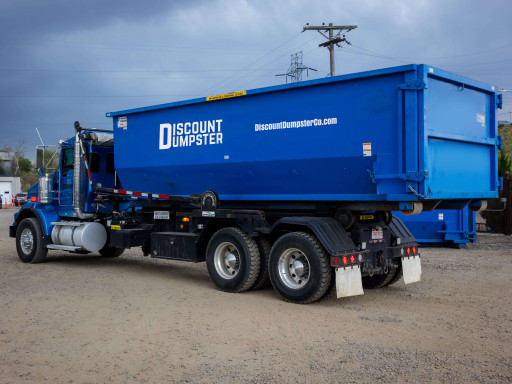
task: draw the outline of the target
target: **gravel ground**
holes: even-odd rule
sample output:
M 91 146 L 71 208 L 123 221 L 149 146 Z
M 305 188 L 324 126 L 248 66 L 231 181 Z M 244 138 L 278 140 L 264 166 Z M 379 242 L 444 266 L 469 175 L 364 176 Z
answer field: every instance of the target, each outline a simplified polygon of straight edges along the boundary
M 205 265 L 156 260 L 142 257 L 137 248 L 116 259 L 103 259 L 93 255 L 78 256 L 52 251 L 47 262 L 29 266 L 18 261 L 14 240 L 7 236 L 14 209 L 0 209 L 0 381 L 4 383 L 35 382 L 96 383 L 100 382 L 283 383 L 425 383 L 512 382 L 512 280 L 512 237 L 479 233 L 478 243 L 465 249 L 439 248 L 422 248 L 423 281 L 406 287 L 402 281 L 385 289 L 366 291 L 364 296 L 337 300 L 332 294 L 322 301 L 308 305 L 296 305 L 281 301 L 271 288 L 240 294 L 218 292 L 209 279 Z

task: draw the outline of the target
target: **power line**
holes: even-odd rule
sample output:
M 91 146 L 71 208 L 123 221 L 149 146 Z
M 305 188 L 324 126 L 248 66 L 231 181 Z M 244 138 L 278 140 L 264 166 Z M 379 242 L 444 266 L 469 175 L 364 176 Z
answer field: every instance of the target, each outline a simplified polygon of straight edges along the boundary
M 176 77 L 129 77 L 107 76 L 88 76 L 90 77 L 82 76 L 79 77 L 75 76 L 43 77 L 33 76 L 27 77 L 17 77 L 14 79 L 25 80 L 89 80 L 93 79 L 96 80 L 107 80 L 111 79 L 118 80 L 186 80 L 188 81 L 198 79 L 222 79 L 231 78 L 231 76 L 210 76 Z M 239 77 L 243 78 L 248 77 L 258 77 L 258 75 L 240 75 Z M 272 71 L 276 69 L 268 69 L 268 71 Z
M 86 42 L 32 42 L 30 43 L 22 43 L 2 44 L 3 47 L 12 46 L 17 47 L 21 45 L 34 46 L 40 47 L 43 46 L 58 46 L 87 47 L 93 47 L 102 49 L 128 51 L 132 52 L 141 51 L 151 51 L 168 53 L 174 50 L 185 50 L 216 51 L 220 51 L 237 53 L 241 52 L 248 53 L 257 53 L 266 52 L 266 50 L 259 50 L 239 48 L 234 49 L 232 48 L 216 48 L 209 46 L 205 46 L 199 47 L 195 45 L 185 46 L 170 46 L 163 44 L 158 44 L 149 46 L 147 45 L 117 44 L 92 43 Z
M 337 50 L 336 51 L 342 52 L 346 52 L 363 55 L 379 58 L 390 60 L 402 63 L 410 64 L 410 62 L 394 58 L 387 56 L 362 52 L 346 48 Z
M 218 69 L 196 70 L 76 70 L 54 69 L 22 69 L 0 68 L 0 71 L 9 72 L 54 72 L 77 73 L 190 73 L 213 72 L 249 72 L 254 71 L 259 69 Z M 260 69 L 268 71 L 274 70 L 280 70 L 278 69 Z
M 397 58 L 384 55 L 364 48 L 356 45 L 352 43 L 352 46 L 361 50 L 368 52 L 368 53 L 363 52 L 359 52 L 354 50 L 344 49 L 347 51 L 360 54 L 384 58 L 391 60 L 400 62 L 409 63 L 412 61 L 427 60 L 427 58 L 417 58 L 406 61 L 402 58 Z M 493 64 L 512 61 L 512 57 L 511 59 L 506 59 L 489 62 L 482 63 L 462 64 L 450 64 L 438 63 L 435 65 L 448 66 L 473 66 L 482 65 Z M 512 44 L 504 46 L 506 47 Z
M 169 94 L 165 95 L 0 95 L 0 98 L 133 98 L 156 97 L 198 97 L 201 95 L 195 94 Z
M 457 55 L 450 56 L 434 57 L 417 57 L 416 60 L 432 60 L 445 59 L 463 57 L 485 53 L 498 50 L 503 49 L 507 47 L 512 46 L 512 43 L 510 43 L 502 46 L 482 51 L 478 51 L 470 53 Z M 407 60 L 407 58 L 400 57 L 395 59 L 399 60 L 400 59 Z M 366 50 L 365 48 L 356 46 L 357 45 L 352 45 L 361 49 Z M 367 50 L 369 52 L 375 53 L 375 52 Z M 376 54 L 381 55 L 381 54 L 376 53 Z
M 250 63 L 246 66 L 237 72 L 250 71 L 254 71 L 252 70 L 247 69 L 250 67 L 254 64 L 260 61 L 269 55 L 299 36 L 299 34 L 295 34 L 284 42 L 278 46 L 268 52 L 254 61 Z M 212 85 L 204 90 L 202 93 L 205 94 L 211 90 L 216 89 L 222 84 L 226 81 L 224 80 Z M 235 74 L 228 83 L 232 83 L 234 79 L 234 78 L 238 76 Z
M 297 50 L 301 48 L 312 41 L 318 38 L 316 34 L 312 39 L 308 40 L 305 42 L 294 48 L 289 50 L 286 54 L 283 54 L 266 63 L 265 65 L 268 65 L 273 63 L 285 56 L 289 53 Z M 261 76 L 248 82 L 249 83 L 244 83 L 244 88 L 247 89 L 249 85 L 261 79 L 267 75 L 263 75 Z M 315 47 L 308 51 L 307 50 L 306 54 L 310 52 L 315 49 L 317 48 Z

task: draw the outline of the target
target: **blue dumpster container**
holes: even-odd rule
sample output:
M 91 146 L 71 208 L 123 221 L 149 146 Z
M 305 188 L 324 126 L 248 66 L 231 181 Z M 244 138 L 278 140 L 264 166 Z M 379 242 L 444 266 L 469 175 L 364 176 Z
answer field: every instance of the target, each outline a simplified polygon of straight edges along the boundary
M 437 210 L 429 212 L 423 212 L 417 215 L 408 216 L 404 215 L 399 212 L 392 213 L 403 221 L 419 243 L 423 246 L 429 245 L 434 246 L 441 246 L 452 245 L 461 247 L 467 244 L 476 242 L 476 230 L 475 213 L 466 207 L 462 210 Z
M 455 199 L 471 200 L 497 197 L 499 183 L 497 173 L 497 135 L 496 108 L 500 100 L 494 87 L 426 65 L 407 65 L 397 67 L 340 76 L 330 78 L 201 98 L 192 100 L 108 113 L 113 119 L 115 139 L 115 168 L 124 189 L 185 196 L 210 190 L 216 191 L 222 202 L 338 202 L 342 201 L 421 202 Z

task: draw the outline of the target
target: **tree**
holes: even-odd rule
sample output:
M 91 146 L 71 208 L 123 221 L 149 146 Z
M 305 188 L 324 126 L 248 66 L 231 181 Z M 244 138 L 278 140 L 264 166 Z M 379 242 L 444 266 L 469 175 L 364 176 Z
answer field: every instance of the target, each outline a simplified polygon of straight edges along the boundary
M 501 149 L 498 161 L 498 172 L 500 177 L 504 177 L 505 173 L 505 172 L 509 171 L 510 172 L 512 168 L 512 160 L 508 155 L 505 149 Z
M 30 160 L 24 157 L 24 153 L 23 148 L 25 144 L 25 140 L 20 140 L 14 148 L 9 147 L 5 147 L 2 151 L 8 154 L 9 161 L 11 165 L 9 174 L 14 176 L 18 176 L 25 175 L 31 172 L 33 168 L 32 164 Z
M 32 164 L 30 160 L 22 156 L 17 156 L 17 160 L 19 175 L 25 175 L 31 172 L 32 168 Z

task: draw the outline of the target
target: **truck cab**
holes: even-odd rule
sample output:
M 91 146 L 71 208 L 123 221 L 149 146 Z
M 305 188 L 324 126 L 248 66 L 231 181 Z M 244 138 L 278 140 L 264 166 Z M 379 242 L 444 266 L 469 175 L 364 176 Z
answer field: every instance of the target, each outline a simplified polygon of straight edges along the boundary
M 109 253 L 107 230 L 103 218 L 112 213 L 113 205 L 100 203 L 95 188 L 114 188 L 116 179 L 113 146 L 113 135 L 107 132 L 92 130 L 80 130 L 75 136 L 60 142 L 58 146 L 39 146 L 37 155 L 38 171 L 40 176 L 39 181 L 28 190 L 28 202 L 15 215 L 14 222 L 10 229 L 10 235 L 17 238 L 18 253 L 23 262 L 36 262 L 44 259 L 49 248 L 79 253 L 102 251 Z

